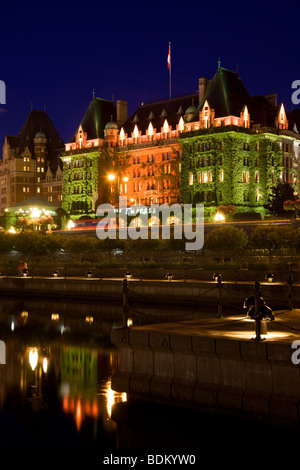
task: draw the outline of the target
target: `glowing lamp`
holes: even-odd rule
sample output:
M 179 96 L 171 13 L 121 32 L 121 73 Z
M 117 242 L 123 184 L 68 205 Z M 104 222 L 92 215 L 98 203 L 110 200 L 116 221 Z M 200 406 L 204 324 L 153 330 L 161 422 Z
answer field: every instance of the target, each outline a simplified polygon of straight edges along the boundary
M 56 269 L 55 272 L 54 270 L 52 274 L 53 276 L 53 277 L 57 278 L 59 275 L 59 273 Z
M 126 279 L 130 279 L 134 276 L 133 275 L 132 273 L 127 271 L 124 275 L 124 276 Z
M 172 281 L 174 279 L 174 275 L 172 273 L 168 273 L 167 272 L 166 277 L 168 281 Z
M 266 273 L 265 279 L 268 283 L 272 283 L 274 280 L 274 274 L 270 273 L 268 273 L 267 275 Z
M 75 225 L 73 221 L 71 220 L 70 219 L 67 225 L 67 229 L 70 230 L 75 227 Z
M 47 357 L 44 357 L 43 360 L 43 372 L 46 373 L 47 373 L 48 367 L 48 361 Z
M 29 351 L 29 362 L 31 367 L 33 371 L 35 370 L 38 362 L 38 352 L 37 348 L 31 348 Z
M 224 222 L 225 220 L 225 216 L 221 213 L 217 212 L 214 217 L 214 221 L 217 222 Z
M 56 321 L 60 320 L 59 319 L 59 314 L 57 313 L 52 313 L 51 316 L 51 320 Z
M 218 282 L 219 279 L 222 280 L 222 275 L 219 273 L 214 273 L 213 276 L 213 280 L 216 282 Z

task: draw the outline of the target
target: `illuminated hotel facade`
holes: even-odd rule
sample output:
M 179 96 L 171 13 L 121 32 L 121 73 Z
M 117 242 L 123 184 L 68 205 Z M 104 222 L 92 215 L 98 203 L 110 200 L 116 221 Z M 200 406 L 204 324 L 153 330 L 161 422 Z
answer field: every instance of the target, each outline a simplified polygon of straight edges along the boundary
M 127 103 L 121 99 L 115 103 L 94 97 L 71 142 L 65 144 L 65 150 L 61 156 L 63 163 L 63 207 L 74 219 L 86 215 L 94 216 L 98 205 L 105 202 L 117 203 L 119 195 L 128 197 L 128 205 L 137 204 L 204 202 L 208 213 L 216 212 L 218 205 L 235 205 L 238 212 L 250 211 L 262 213 L 273 188 L 281 182 L 292 184 L 294 191 L 299 192 L 300 120 L 299 110 L 287 113 L 283 104 L 277 105 L 277 94 L 250 97 L 238 74 L 219 66 L 213 79 L 200 78 L 198 94 L 141 105 L 131 116 L 127 118 Z
M 19 204 L 22 208 L 23 201 L 37 196 L 59 206 L 62 201 L 62 163 L 60 159 L 60 151 L 64 148 L 64 143 L 56 129 L 45 111 L 35 110 L 31 110 L 17 136 L 6 135 L 3 147 L 3 156 L 0 162 L 0 214 L 4 212 L 6 208 Z

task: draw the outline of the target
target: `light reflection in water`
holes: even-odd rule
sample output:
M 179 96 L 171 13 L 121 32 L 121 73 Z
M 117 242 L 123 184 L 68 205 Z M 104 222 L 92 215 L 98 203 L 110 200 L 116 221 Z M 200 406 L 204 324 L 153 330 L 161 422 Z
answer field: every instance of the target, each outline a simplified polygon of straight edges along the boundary
M 115 403 L 128 401 L 127 400 L 127 394 L 125 393 L 120 393 L 113 390 L 112 391 L 111 384 L 111 378 L 108 378 L 103 384 L 100 388 L 100 392 L 99 395 L 101 395 L 105 397 L 106 403 L 106 407 L 108 418 L 111 418 L 111 415 L 112 407 Z

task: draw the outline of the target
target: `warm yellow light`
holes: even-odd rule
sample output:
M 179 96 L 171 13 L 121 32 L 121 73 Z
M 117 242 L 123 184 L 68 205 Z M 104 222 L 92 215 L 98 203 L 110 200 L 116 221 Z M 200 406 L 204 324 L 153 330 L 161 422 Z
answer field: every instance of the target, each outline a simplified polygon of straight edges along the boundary
M 59 314 L 57 313 L 52 313 L 51 316 L 51 320 L 56 321 L 60 320 L 59 319 Z
M 167 119 L 165 119 L 163 126 L 163 131 L 164 133 L 168 133 L 170 129 L 169 126 Z
M 36 218 L 40 217 L 41 213 L 42 212 L 37 209 L 38 208 L 33 208 L 30 214 L 31 219 L 32 218 Z
M 139 131 L 137 125 L 135 125 L 133 132 L 133 138 L 138 138 L 139 136 Z
M 150 136 L 154 134 L 154 131 L 152 123 L 150 121 L 148 128 L 148 135 L 150 135 Z
M 128 182 L 129 178 L 127 177 L 123 177 L 123 181 L 126 182 Z
M 29 351 L 29 362 L 32 369 L 34 371 L 37 365 L 38 359 L 38 352 L 37 348 L 31 348 Z
M 75 223 L 71 220 L 70 219 L 67 225 L 67 229 L 70 230 L 74 227 L 75 227 Z
M 47 357 L 44 357 L 43 360 L 43 369 L 44 373 L 47 373 L 48 367 L 48 361 Z
M 180 131 L 184 131 L 184 121 L 182 116 L 181 115 L 178 125 L 178 130 Z
M 90 324 L 93 323 L 93 317 L 91 316 L 86 316 L 85 321 Z
M 125 138 L 125 134 L 123 126 L 120 131 L 120 139 L 122 142 Z
M 10 233 L 11 233 L 15 234 L 16 232 L 16 230 L 15 229 L 12 225 L 8 231 Z
M 217 212 L 214 217 L 214 221 L 217 222 L 224 222 L 225 220 L 225 216 L 221 213 Z
M 109 174 L 108 175 L 108 179 L 109 181 L 113 181 L 115 178 L 115 174 L 111 173 Z
M 133 325 L 133 322 L 132 318 L 128 318 L 127 321 L 127 327 L 129 327 Z

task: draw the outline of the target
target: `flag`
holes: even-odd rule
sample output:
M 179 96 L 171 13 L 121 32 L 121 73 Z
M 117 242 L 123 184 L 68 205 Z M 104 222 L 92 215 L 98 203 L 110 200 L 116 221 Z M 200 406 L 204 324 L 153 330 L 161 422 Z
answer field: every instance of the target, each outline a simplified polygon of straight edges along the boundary
M 170 68 L 170 61 L 171 63 L 170 54 L 170 45 L 169 43 L 168 55 L 167 59 L 168 69 Z

